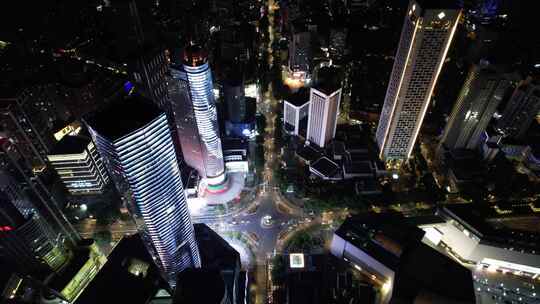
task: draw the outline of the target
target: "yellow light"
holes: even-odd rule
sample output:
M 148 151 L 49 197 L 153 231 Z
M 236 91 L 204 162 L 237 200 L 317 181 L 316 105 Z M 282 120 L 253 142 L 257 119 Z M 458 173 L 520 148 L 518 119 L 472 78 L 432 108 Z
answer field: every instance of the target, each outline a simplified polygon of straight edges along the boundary
M 389 292 L 392 286 L 391 280 L 389 280 L 385 282 L 382 287 L 382 291 L 385 293 Z

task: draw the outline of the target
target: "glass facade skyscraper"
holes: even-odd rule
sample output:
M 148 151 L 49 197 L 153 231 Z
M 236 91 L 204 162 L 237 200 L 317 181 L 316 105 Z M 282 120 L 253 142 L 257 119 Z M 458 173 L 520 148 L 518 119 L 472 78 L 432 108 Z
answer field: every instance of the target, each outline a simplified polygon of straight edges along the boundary
M 115 103 L 103 111 L 86 120 L 91 135 L 106 166 L 134 219 L 149 251 L 171 285 L 175 284 L 176 275 L 186 268 L 200 267 L 200 259 L 184 191 L 179 168 L 166 115 L 148 100 L 138 96 L 131 96 Z
M 474 150 L 479 147 L 482 136 L 499 105 L 505 96 L 512 87 L 512 80 L 511 75 L 504 73 L 495 67 L 490 65 L 485 62 L 483 62 L 472 67 L 455 104 L 444 131 L 441 140 L 441 144 L 448 149 L 455 149 L 462 148 Z
M 31 165 L 25 166 L 26 159 L 20 154 L 16 146 L 8 138 L 0 138 L 0 249 L 5 257 L 16 266 L 17 270 L 22 274 L 37 275 L 58 271 L 69 260 L 71 253 L 70 247 L 74 246 L 79 241 L 79 236 L 64 216 L 53 197 L 42 183 L 39 177 L 31 175 Z

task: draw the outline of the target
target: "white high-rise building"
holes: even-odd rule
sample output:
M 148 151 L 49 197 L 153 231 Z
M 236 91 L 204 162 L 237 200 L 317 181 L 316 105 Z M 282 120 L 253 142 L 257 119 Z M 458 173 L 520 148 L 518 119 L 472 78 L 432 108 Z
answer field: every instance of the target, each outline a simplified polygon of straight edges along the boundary
M 340 88 L 321 86 L 315 88 L 311 88 L 310 95 L 309 110 L 307 132 L 307 136 L 306 140 L 311 144 L 314 144 L 322 148 L 331 140 L 335 137 L 337 122 L 339 111 L 342 89 Z
M 380 149 L 380 158 L 390 163 L 398 165 L 407 160 L 411 154 L 425 115 L 435 86 L 460 19 L 461 10 L 449 0 L 447 5 L 441 4 L 446 1 L 419 1 L 411 0 L 408 7 L 394 64 L 376 134 L 376 140 Z
M 299 135 L 304 136 L 307 129 L 307 124 L 308 116 L 309 112 L 310 96 L 309 92 L 307 88 L 301 88 L 299 91 L 293 94 L 283 101 L 284 108 L 283 113 L 284 128 L 287 133 L 298 136 Z
M 184 269 L 192 267 L 200 267 L 201 262 L 183 186 L 179 167 L 166 114 L 148 100 L 138 96 L 130 97 L 112 104 L 107 108 L 86 120 L 86 124 L 110 175 L 136 223 L 147 248 L 165 277 L 173 287 L 177 276 Z M 129 108 L 129 115 L 125 114 Z
M 217 113 L 213 91 L 213 84 L 211 72 L 208 62 L 206 52 L 197 45 L 189 45 L 184 51 L 184 57 L 181 66 L 177 65 L 170 67 L 174 82 L 169 89 L 171 95 L 175 120 L 178 130 L 178 135 L 184 157 L 187 164 L 196 169 L 205 180 L 209 191 L 220 190 L 225 186 L 226 178 L 222 147 L 217 117 Z

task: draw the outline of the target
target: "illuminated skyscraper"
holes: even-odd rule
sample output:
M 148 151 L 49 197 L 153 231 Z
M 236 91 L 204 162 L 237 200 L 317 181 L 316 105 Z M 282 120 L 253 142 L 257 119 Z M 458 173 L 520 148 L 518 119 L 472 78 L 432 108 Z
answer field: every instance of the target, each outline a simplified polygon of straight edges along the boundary
M 171 102 L 177 106 L 173 109 L 185 161 L 190 166 L 197 169 L 199 173 L 206 181 L 210 190 L 224 183 L 225 179 L 225 172 L 221 140 L 220 141 L 216 109 L 213 91 L 212 77 L 206 54 L 201 48 L 195 45 L 190 45 L 185 48 L 182 65 L 171 69 L 175 83 L 171 88 L 173 90 L 171 98 L 176 100 Z
M 16 183 L 14 179 L 0 171 L 0 247 L 9 260 L 16 264 L 18 271 L 24 274 L 33 274 L 46 273 L 52 271 L 58 271 L 66 262 L 70 256 L 69 251 L 64 244 L 63 240 L 37 211 L 28 198 Z
M 26 160 L 20 153 L 15 145 L 7 138 L 0 138 L 0 247 L 7 258 L 17 266 L 18 271 L 24 274 L 42 274 L 59 270 L 71 256 L 68 248 L 73 246 L 79 241 L 79 236 L 61 212 L 55 199 L 47 190 L 39 178 L 31 175 L 31 166 L 27 166 Z
M 310 98 L 306 140 L 320 147 L 324 147 L 327 143 L 335 137 L 342 92 L 340 79 L 338 69 L 331 67 L 324 67 L 318 71 L 316 80 L 317 84 L 312 87 L 310 91 Z
M 486 63 L 481 63 L 481 65 L 474 65 L 471 69 L 452 111 L 451 115 L 444 131 L 441 143 L 445 148 L 450 149 L 464 148 L 469 149 L 476 149 L 480 143 L 481 135 L 484 133 L 498 106 L 507 92 L 511 88 L 512 82 L 510 75 L 502 73 Z
M 376 140 L 379 146 L 381 159 L 398 164 L 408 159 L 411 154 L 429 104 L 432 94 L 457 27 L 461 12 L 450 0 L 446 5 L 440 5 L 443 1 L 417 1 L 411 0 L 408 7 L 394 64 L 376 134 Z
M 86 194 L 99 194 L 103 192 L 105 187 L 108 183 L 109 179 L 100 156 L 90 138 L 79 136 L 64 136 L 51 153 L 47 156 L 49 161 L 70 193 L 75 195 Z
M 176 156 L 166 115 L 148 100 L 138 96 L 130 96 L 120 101 L 116 102 L 87 120 L 86 124 L 110 175 L 115 183 L 134 219 L 149 251 L 162 271 L 166 279 L 173 285 L 177 274 L 189 267 L 200 267 L 200 259 L 181 178 L 181 174 Z
M 315 88 L 311 88 L 310 95 L 309 110 L 307 132 L 307 141 L 320 147 L 324 147 L 327 143 L 335 137 L 339 109 L 341 96 L 341 88 L 330 88 L 319 86 Z

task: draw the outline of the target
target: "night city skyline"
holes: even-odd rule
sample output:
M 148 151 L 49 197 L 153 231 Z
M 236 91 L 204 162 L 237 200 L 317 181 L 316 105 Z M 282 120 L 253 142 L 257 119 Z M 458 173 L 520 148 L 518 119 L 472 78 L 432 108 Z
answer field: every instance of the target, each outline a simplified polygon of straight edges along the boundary
M 419 303 L 540 304 L 540 42 L 534 1 L 503 0 L 46 0 L 37 2 L 8 1 L 0 11 L 0 303 L 78 304 L 103 303 L 184 304 L 378 304 Z

